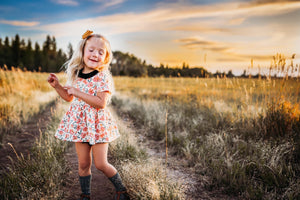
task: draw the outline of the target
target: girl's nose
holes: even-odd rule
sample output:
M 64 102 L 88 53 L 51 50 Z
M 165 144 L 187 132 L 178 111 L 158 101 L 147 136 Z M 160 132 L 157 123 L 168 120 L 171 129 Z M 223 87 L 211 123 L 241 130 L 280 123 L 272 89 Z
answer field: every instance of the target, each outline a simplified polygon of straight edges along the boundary
M 98 53 L 94 51 L 92 54 L 93 57 L 98 57 Z

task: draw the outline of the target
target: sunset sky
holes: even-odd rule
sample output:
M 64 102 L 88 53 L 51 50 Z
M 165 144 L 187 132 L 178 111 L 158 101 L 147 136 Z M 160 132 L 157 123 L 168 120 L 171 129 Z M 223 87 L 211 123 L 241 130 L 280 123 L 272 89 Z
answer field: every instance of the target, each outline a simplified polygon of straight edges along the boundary
M 56 36 L 58 47 L 66 51 L 69 43 L 76 47 L 83 33 L 88 29 L 106 36 L 111 43 L 113 51 L 118 50 L 131 53 L 151 64 L 157 66 L 161 63 L 171 66 L 181 66 L 183 62 L 189 63 L 190 67 L 199 66 L 204 66 L 208 71 L 213 72 L 217 70 L 225 72 L 231 69 L 237 74 L 248 68 L 253 58 L 254 68 L 259 65 L 263 68 L 270 65 L 271 57 L 277 53 L 282 53 L 289 59 L 295 52 L 296 56 L 295 63 L 300 63 L 300 1 L 268 0 L 242 0 L 238 1 L 222 0 L 166 0 L 162 1 L 152 0 L 45 0 L 35 1 L 11 0 L 0 3 L 0 36 L 3 40 L 7 36 L 11 38 L 18 34 L 26 40 L 30 38 L 33 42 L 38 41 L 41 46 L 47 35 Z

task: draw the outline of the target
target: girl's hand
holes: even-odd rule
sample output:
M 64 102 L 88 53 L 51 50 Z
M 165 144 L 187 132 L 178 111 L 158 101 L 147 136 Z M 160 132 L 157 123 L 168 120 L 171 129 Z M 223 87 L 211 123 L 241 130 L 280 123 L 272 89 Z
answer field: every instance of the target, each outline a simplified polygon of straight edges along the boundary
M 50 73 L 50 74 L 47 80 L 52 87 L 55 88 L 59 85 L 59 81 L 57 77 L 54 73 Z
M 68 91 L 66 92 L 70 95 L 77 96 L 77 95 L 80 91 L 77 89 L 71 86 L 64 86 L 64 89 Z

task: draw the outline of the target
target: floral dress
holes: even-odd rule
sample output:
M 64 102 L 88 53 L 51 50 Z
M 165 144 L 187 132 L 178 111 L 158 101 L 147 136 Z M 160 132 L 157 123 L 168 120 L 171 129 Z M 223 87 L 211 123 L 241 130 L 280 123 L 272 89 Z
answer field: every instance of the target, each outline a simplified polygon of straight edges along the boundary
M 68 110 L 63 117 L 61 122 L 54 136 L 62 140 L 76 142 L 87 142 L 91 145 L 98 143 L 103 143 L 110 142 L 114 140 L 120 136 L 116 123 L 113 118 L 110 112 L 107 108 L 102 109 L 93 107 L 86 103 L 82 100 L 76 97 L 75 96 Z M 108 91 L 111 97 L 113 90 L 113 83 L 111 75 L 109 71 L 105 70 L 100 72 L 96 70 L 87 74 L 83 74 L 81 69 L 75 84 L 75 88 L 78 88 L 82 92 L 92 95 L 96 96 L 98 92 Z

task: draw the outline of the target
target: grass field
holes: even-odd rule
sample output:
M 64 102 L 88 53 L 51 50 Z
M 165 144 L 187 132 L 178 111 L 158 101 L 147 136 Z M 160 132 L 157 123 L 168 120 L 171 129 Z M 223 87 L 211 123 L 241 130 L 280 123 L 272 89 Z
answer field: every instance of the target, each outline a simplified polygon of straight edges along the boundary
M 299 93 L 300 85 L 298 79 L 226 79 L 214 78 L 210 79 L 188 78 L 140 78 L 114 77 L 116 91 L 116 95 L 113 99 L 112 104 L 120 114 L 125 114 L 130 117 L 136 127 L 143 131 L 143 135 L 152 140 L 168 144 L 169 154 L 187 161 L 186 168 L 193 168 L 199 180 L 204 182 L 207 190 L 221 189 L 224 193 L 245 199 L 295 199 L 300 198 L 300 128 Z M 6 174 L 0 183 L 2 188 L 7 189 L 1 194 L 4 199 L 19 198 L 50 198 L 54 197 L 63 198 L 62 190 L 56 197 L 54 191 L 64 182 L 57 177 L 63 177 L 67 170 L 64 159 L 60 159 L 67 147 L 53 139 L 53 134 L 61 116 L 63 108 L 53 113 L 53 120 L 42 138 L 36 141 L 33 150 L 34 157 L 28 158 L 21 158 L 13 162 L 10 173 Z M 48 74 L 42 73 L 23 72 L 14 68 L 12 71 L 0 70 L 0 122 L 1 138 L 8 134 L 13 134 L 31 117 L 37 115 L 58 97 L 46 81 Z M 147 155 L 125 127 L 120 127 L 123 139 L 113 144 L 109 150 L 119 159 L 112 158 L 114 164 L 118 167 L 131 194 L 138 199 L 184 199 L 179 186 L 166 180 L 161 163 L 154 163 L 147 161 Z M 33 179 L 29 178 L 33 170 L 40 174 Z M 45 161 L 45 168 L 38 168 L 40 159 Z M 35 183 L 44 181 L 39 178 L 44 176 L 49 180 L 40 185 Z M 36 185 L 36 190 L 32 191 L 32 185 Z M 129 171 L 134 166 L 136 171 Z M 58 77 L 63 80 L 63 74 Z
M 187 78 L 139 78 L 115 77 L 115 85 L 119 94 L 113 100 L 114 105 L 133 119 L 136 125 L 144 129 L 148 138 L 160 141 L 166 139 L 172 154 L 188 160 L 188 167 L 193 167 L 201 182 L 203 176 L 209 176 L 210 180 L 206 185 L 208 189 L 222 188 L 225 193 L 249 199 L 298 199 L 300 194 L 300 170 L 299 166 L 300 158 L 300 152 L 299 91 L 300 85 L 298 79 L 221 79 L 217 78 L 209 79 Z
M 21 124 L 26 122 L 29 118 L 38 113 L 42 110 L 51 102 L 55 101 L 56 97 L 56 94 L 46 81 L 48 76 L 48 73 L 40 73 L 24 72 L 19 69 L 14 68 L 10 71 L 0 69 L 0 97 L 1 95 L 0 104 L 0 132 L 1 130 L 0 144 L 3 136 L 7 133 L 11 134 L 21 127 Z M 60 75 L 61 80 L 64 75 Z
M 56 109 L 52 110 L 48 127 L 45 131 L 40 131 L 40 137 L 36 138 L 29 150 L 31 156 L 27 156 L 15 151 L 13 145 L 10 146 L 17 156 L 15 160 L 10 157 L 11 163 L 6 163 L 6 170 L 0 170 L 0 199 L 64 199 L 64 193 L 63 189 L 67 179 L 69 168 L 64 156 L 65 152 L 68 148 L 68 143 L 55 139 L 54 134 L 61 119 L 69 104 L 67 103 L 62 104 L 57 98 L 57 94 L 49 85 L 47 81 L 48 73 L 42 73 L 24 72 L 17 69 L 10 71 L 0 69 L 0 92 L 1 96 L 0 105 L 0 134 L 1 132 L 0 150 L 7 144 L 3 142 L 6 136 L 18 137 L 19 130 L 23 128 L 22 126 L 30 119 L 36 119 L 36 126 L 39 126 L 38 118 L 54 101 L 56 105 Z M 137 143 L 135 139 L 124 126 L 120 124 L 119 128 L 123 138 L 112 144 L 110 148 L 110 154 L 115 155 L 109 159 L 119 170 L 133 199 L 182 199 L 183 195 L 180 192 L 180 187 L 166 178 L 160 162 L 150 162 L 146 153 Z M 64 83 L 65 79 L 64 74 L 58 74 L 59 79 Z M 130 170 L 134 165 L 135 171 Z
M 65 151 L 68 147 L 67 144 L 57 140 L 53 136 L 53 132 L 56 128 L 58 123 L 65 108 L 59 103 L 56 110 L 52 110 L 48 112 L 51 119 L 47 126 L 46 130 L 40 132 L 40 138 L 32 138 L 31 130 L 27 130 L 31 139 L 32 146 L 22 152 L 29 151 L 28 155 L 24 155 L 19 152 L 16 152 L 15 147 L 11 144 L 11 148 L 15 153 L 17 158 L 13 160 L 11 155 L 0 155 L 5 156 L 9 156 L 11 162 L 2 164 L 6 169 L 1 168 L 0 195 L 0 199 L 61 199 L 64 192 L 60 189 L 64 183 L 64 180 L 68 171 L 68 166 L 63 156 Z M 15 137 L 17 142 L 18 135 L 29 120 L 36 120 L 36 127 L 39 127 L 39 120 L 41 113 L 45 113 L 45 109 L 50 108 L 50 105 L 54 105 L 57 97 L 47 82 L 48 73 L 38 73 L 26 72 L 16 69 L 12 69 L 12 71 L 7 71 L 0 68 L 0 92 L 1 96 L 0 103 L 0 130 L 1 136 L 0 145 L 0 152 L 4 147 L 7 148 L 8 144 L 4 143 L 6 135 L 11 138 Z M 63 80 L 63 75 L 58 76 Z M 17 143 L 21 147 L 23 143 Z

